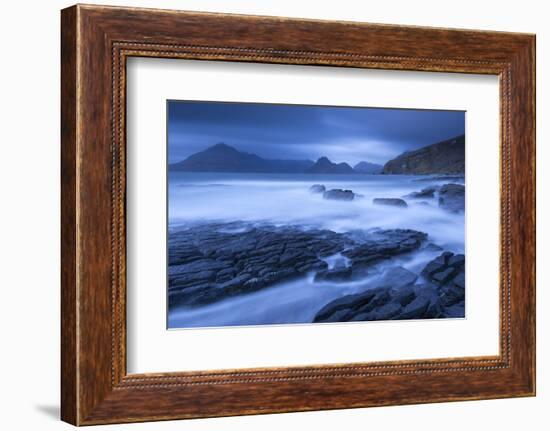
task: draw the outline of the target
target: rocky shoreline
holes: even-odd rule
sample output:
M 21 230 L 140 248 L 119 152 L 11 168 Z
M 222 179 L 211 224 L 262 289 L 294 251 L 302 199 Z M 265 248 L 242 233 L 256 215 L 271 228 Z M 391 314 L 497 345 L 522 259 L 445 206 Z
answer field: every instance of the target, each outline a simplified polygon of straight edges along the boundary
M 169 236 L 168 296 L 170 309 L 199 307 L 273 287 L 285 282 L 301 279 L 318 285 L 354 286 L 354 293 L 342 295 L 320 307 L 313 317 L 312 322 L 333 322 L 464 317 L 465 262 L 464 255 L 451 253 L 430 242 L 427 233 L 409 229 L 375 229 L 340 232 L 313 227 L 242 222 L 204 222 L 171 229 Z M 464 212 L 464 185 L 450 183 L 440 186 L 430 186 L 402 197 L 381 197 L 375 204 L 398 206 L 396 211 L 407 210 L 408 204 L 420 200 L 435 200 L 442 211 Z M 309 191 L 322 195 L 326 199 L 349 201 L 362 197 L 349 190 L 327 190 L 323 184 L 314 184 Z M 400 259 L 422 251 L 431 253 L 418 270 L 404 269 Z
M 345 281 L 356 280 L 366 275 L 369 267 L 396 256 L 418 249 L 428 236 L 424 233 L 411 230 L 398 229 L 390 230 L 378 230 L 367 233 L 336 233 L 330 230 L 308 229 L 291 226 L 278 227 L 270 224 L 250 224 L 235 222 L 231 223 L 207 223 L 171 232 L 169 242 L 169 297 L 171 305 L 186 305 L 191 306 L 205 304 L 232 296 L 248 293 L 288 280 L 312 274 L 319 280 L 326 279 Z M 326 258 L 339 253 L 348 263 L 343 271 L 338 268 L 329 268 Z
M 437 318 L 464 317 L 465 284 L 464 279 L 464 255 L 445 252 L 427 264 L 420 276 L 400 266 L 388 269 L 378 281 L 370 285 L 366 292 L 344 296 L 329 303 L 316 314 L 313 322 L 333 322 L 420 319 Z

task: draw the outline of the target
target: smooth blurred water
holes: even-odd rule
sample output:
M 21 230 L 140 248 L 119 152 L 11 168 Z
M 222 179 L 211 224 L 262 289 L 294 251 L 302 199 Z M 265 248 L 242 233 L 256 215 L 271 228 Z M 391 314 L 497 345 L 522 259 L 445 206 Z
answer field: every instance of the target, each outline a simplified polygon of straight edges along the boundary
M 228 298 L 215 303 L 198 307 L 174 309 L 170 311 L 168 318 L 168 327 L 173 329 L 180 328 L 194 328 L 257 325 L 303 324 L 310 323 L 321 308 L 333 300 L 345 295 L 358 293 L 369 288 L 369 284 L 376 284 L 387 268 L 392 266 L 399 265 L 418 274 L 428 261 L 436 257 L 441 252 L 423 250 L 410 255 L 397 257 L 390 262 L 381 263 L 374 269 L 373 274 L 357 281 L 341 282 L 313 282 L 313 274 L 301 279 L 281 283 L 277 285 L 244 295 Z
M 433 184 L 444 184 L 450 181 L 418 181 L 422 176 L 380 175 L 269 174 L 191 173 L 170 171 L 169 176 L 169 227 L 175 227 L 189 222 L 208 221 L 266 221 L 278 224 L 296 224 L 326 228 L 338 232 L 360 229 L 381 228 L 410 228 L 428 233 L 431 240 L 446 249 L 456 252 L 464 253 L 464 214 L 453 214 L 438 208 L 436 199 L 423 199 L 415 202 L 411 200 L 407 209 L 372 204 L 373 198 L 398 198 Z M 323 199 L 322 194 L 311 194 L 308 188 L 314 184 L 323 184 L 329 189 L 336 188 L 349 189 L 365 197 L 349 202 Z M 428 202 L 421 206 L 420 201 Z

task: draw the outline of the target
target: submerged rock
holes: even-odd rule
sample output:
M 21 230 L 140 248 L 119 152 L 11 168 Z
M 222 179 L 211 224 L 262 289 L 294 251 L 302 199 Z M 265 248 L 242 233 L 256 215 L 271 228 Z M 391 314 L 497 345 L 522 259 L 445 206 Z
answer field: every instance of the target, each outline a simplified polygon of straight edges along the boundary
M 331 200 L 352 201 L 357 196 L 351 190 L 335 189 L 330 189 L 332 190 L 325 191 L 323 194 L 323 198 L 326 199 Z
M 438 245 L 434 243 L 428 243 L 423 249 L 423 250 L 428 251 L 435 251 L 433 252 L 441 251 L 444 249 Z
M 326 191 L 326 187 L 324 185 L 320 184 L 313 184 L 309 189 L 311 193 L 323 193 Z
M 406 202 L 402 199 L 398 198 L 376 198 L 374 199 L 373 200 L 373 204 L 378 205 L 384 205 L 400 207 L 406 208 L 408 206 Z
M 452 184 L 447 184 L 441 187 L 439 191 L 439 207 L 451 212 L 464 212 L 465 208 L 465 185 L 456 184 L 450 183 Z
M 443 181 L 453 181 L 464 182 L 465 178 L 463 174 L 459 175 L 446 175 L 432 176 L 425 178 L 414 179 L 411 181 L 416 182 L 422 182 Z
M 412 192 L 407 195 L 403 196 L 406 198 L 419 199 L 430 198 L 434 198 L 435 194 L 439 187 L 433 186 L 432 187 L 428 187 L 423 189 L 419 191 Z
M 399 290 L 403 288 L 414 284 L 418 278 L 418 276 L 410 271 L 400 266 L 391 268 L 384 273 L 384 275 L 378 284 L 381 287 L 389 287 L 395 290 Z
M 350 279 L 352 275 L 352 266 L 347 266 L 343 263 L 339 261 L 332 269 L 328 269 L 317 272 L 314 278 L 315 281 L 346 281 Z
M 373 265 L 402 254 L 411 252 L 419 248 L 423 242 L 427 239 L 427 234 L 417 231 L 405 229 L 390 229 L 371 232 L 370 234 L 362 238 L 359 244 L 355 247 L 345 250 L 342 254 L 351 261 L 352 273 L 352 277 L 356 279 L 364 277 Z

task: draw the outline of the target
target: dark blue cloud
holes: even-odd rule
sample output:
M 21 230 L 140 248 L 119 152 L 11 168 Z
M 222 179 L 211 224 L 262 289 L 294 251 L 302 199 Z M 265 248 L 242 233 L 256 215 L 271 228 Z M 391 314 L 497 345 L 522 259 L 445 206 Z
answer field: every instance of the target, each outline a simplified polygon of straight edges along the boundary
M 406 151 L 412 150 L 465 133 L 465 113 L 460 111 L 417 110 L 268 104 L 205 102 L 168 101 L 168 126 L 169 162 L 176 162 L 219 142 L 223 142 L 240 150 L 257 154 L 265 158 L 310 159 L 314 160 L 324 155 L 336 162 L 344 161 L 353 164 L 361 160 L 382 163 Z

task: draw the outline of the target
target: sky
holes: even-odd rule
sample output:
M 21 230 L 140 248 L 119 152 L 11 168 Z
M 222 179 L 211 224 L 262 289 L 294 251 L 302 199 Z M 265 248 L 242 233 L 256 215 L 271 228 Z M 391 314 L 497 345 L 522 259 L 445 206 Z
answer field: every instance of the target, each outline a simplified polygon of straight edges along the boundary
M 268 159 L 309 159 L 314 161 L 323 156 L 337 163 L 346 162 L 352 165 L 362 161 L 382 164 L 406 151 L 411 151 L 465 133 L 465 112 L 458 111 L 366 108 L 298 105 L 208 102 L 168 101 L 168 163 L 174 163 L 218 143 L 222 142 L 244 152 L 253 153 Z

